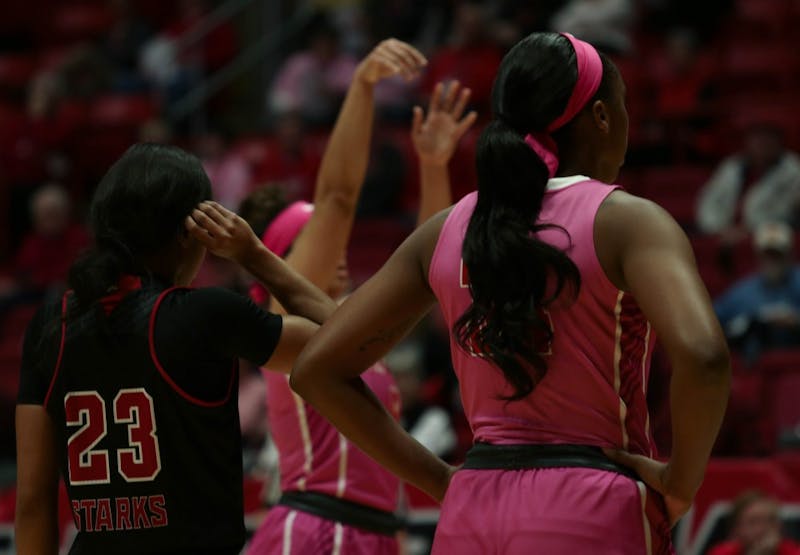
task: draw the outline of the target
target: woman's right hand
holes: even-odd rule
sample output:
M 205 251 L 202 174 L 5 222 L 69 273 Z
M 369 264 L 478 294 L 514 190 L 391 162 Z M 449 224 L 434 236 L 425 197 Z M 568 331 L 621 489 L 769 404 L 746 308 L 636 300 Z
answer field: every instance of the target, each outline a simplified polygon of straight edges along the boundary
M 374 85 L 382 80 L 399 74 L 407 81 L 413 80 L 419 75 L 423 67 L 427 64 L 427 60 L 422 53 L 412 46 L 399 40 L 390 38 L 379 43 L 366 57 L 359 65 L 356 71 L 356 78 L 370 85 Z
M 675 525 L 681 517 L 685 515 L 691 506 L 693 499 L 677 495 L 672 485 L 669 462 L 662 462 L 645 456 L 632 454 L 618 449 L 603 449 L 605 455 L 613 461 L 631 469 L 651 488 L 662 495 L 671 527 Z
M 247 222 L 234 213 L 213 201 L 205 201 L 197 206 L 186 219 L 185 224 L 188 232 L 209 250 L 214 255 L 231 260 L 239 264 L 244 264 L 246 260 L 263 246 Z

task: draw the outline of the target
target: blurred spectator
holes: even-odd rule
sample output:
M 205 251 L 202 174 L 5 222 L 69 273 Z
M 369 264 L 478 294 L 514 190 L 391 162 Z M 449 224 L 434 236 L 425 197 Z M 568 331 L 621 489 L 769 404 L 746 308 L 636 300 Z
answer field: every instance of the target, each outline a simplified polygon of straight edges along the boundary
M 659 116 L 674 119 L 684 119 L 696 116 L 707 99 L 710 88 L 713 68 L 709 66 L 708 60 L 700 54 L 695 36 L 689 29 L 675 29 L 665 37 L 663 56 L 652 65 L 652 73 L 653 87 L 656 92 L 656 108 Z
M 23 241 L 6 277 L 0 281 L 0 312 L 19 302 L 35 301 L 42 297 L 49 288 L 61 286 L 65 282 L 69 268 L 75 258 L 88 243 L 88 235 L 83 227 L 72 222 L 71 206 L 68 194 L 61 186 L 51 184 L 43 187 L 36 192 L 31 201 L 31 214 L 33 222 L 33 230 Z
M 274 141 L 270 142 L 263 159 L 257 165 L 255 172 L 255 182 L 260 183 L 280 183 L 290 201 L 302 199 L 309 200 L 313 192 L 317 171 L 321 162 L 321 151 L 308 136 L 303 120 L 297 112 L 288 112 L 279 117 L 274 128 Z
M 632 46 L 630 35 L 630 28 L 634 18 L 634 7 L 631 0 L 571 0 L 563 9 L 554 15 L 551 23 L 553 30 L 560 32 L 569 32 L 582 39 L 592 43 L 606 52 L 615 53 L 628 52 Z
M 794 264 L 792 231 L 786 224 L 768 223 L 760 226 L 754 235 L 754 243 L 758 253 L 760 267 L 757 273 L 735 284 L 715 302 L 715 309 L 729 339 L 742 350 L 743 354 L 752 361 L 765 349 L 800 346 L 800 267 Z
M 481 114 L 489 114 L 491 90 L 495 75 L 503 55 L 498 46 L 491 42 L 487 36 L 488 24 L 488 13 L 481 3 L 473 1 L 465 1 L 457 6 L 451 37 L 448 44 L 437 51 L 430 58 L 429 65 L 423 76 L 421 88 L 426 95 L 430 95 L 437 83 L 458 80 L 464 86 L 472 90 L 471 100 Z
M 110 5 L 114 16 L 114 20 L 103 43 L 103 52 L 115 70 L 114 83 L 114 88 L 123 91 L 137 90 L 141 88 L 142 81 L 138 71 L 138 64 L 139 52 L 152 33 L 152 30 L 145 20 L 138 16 L 135 9 L 130 0 L 110 0 Z
M 212 73 L 222 67 L 233 58 L 237 50 L 237 41 L 235 31 L 230 22 L 222 23 L 203 36 L 193 36 L 196 27 L 208 14 L 210 8 L 208 0 L 180 0 L 180 17 L 162 32 L 148 41 L 143 47 L 139 59 L 140 68 L 144 75 L 165 94 L 167 104 L 172 103 L 191 90 L 199 82 L 203 75 Z
M 338 33 L 321 15 L 314 23 L 307 48 L 296 53 L 289 57 L 280 69 L 270 92 L 269 105 L 274 114 L 282 115 L 288 112 L 298 112 L 306 121 L 316 124 L 326 124 L 332 122 L 350 83 L 357 64 L 356 59 L 340 50 Z
M 800 555 L 800 545 L 782 537 L 778 502 L 762 492 L 754 490 L 741 494 L 734 502 L 730 519 L 731 523 L 730 540 L 714 547 L 709 551 L 707 555 Z
M 199 157 L 206 172 L 211 182 L 214 199 L 230 210 L 236 210 L 243 199 L 249 194 L 251 186 L 251 178 L 249 166 L 244 158 L 235 151 L 230 149 L 227 139 L 221 132 L 213 131 L 208 131 L 194 137 L 193 152 Z
M 153 118 L 144 122 L 139 129 L 139 142 L 144 142 L 162 144 L 171 144 L 173 140 L 173 132 L 169 124 L 162 119 L 157 118 Z
M 446 457 L 456 445 L 456 436 L 448 413 L 441 407 L 429 404 L 423 397 L 422 368 L 422 353 L 418 345 L 407 344 L 392 351 L 387 357 L 387 364 L 393 373 L 402 402 L 401 424 L 420 443 L 440 457 Z
M 766 222 L 792 222 L 800 203 L 800 158 L 796 153 L 786 150 L 782 133 L 778 128 L 767 124 L 752 127 L 746 134 L 743 151 L 724 160 L 700 193 L 697 211 L 697 222 L 701 232 L 721 234 L 728 242 L 734 242 Z

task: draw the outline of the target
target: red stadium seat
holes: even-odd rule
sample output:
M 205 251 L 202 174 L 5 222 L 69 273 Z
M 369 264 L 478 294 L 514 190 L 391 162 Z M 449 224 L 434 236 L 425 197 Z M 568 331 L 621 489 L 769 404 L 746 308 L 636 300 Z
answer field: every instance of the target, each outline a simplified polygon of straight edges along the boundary
M 157 107 L 155 103 L 148 95 L 108 95 L 95 99 L 92 103 L 89 118 L 90 125 L 98 127 L 121 127 L 128 126 L 137 127 L 145 121 L 157 114 Z
M 107 33 L 109 27 L 113 21 L 113 16 L 104 5 L 100 4 L 66 2 L 59 6 L 52 15 L 49 32 L 44 38 L 47 41 L 64 42 L 101 37 Z
M 673 215 L 677 221 L 683 225 L 691 226 L 695 220 L 695 207 L 698 192 L 707 180 L 711 173 L 708 168 L 695 166 L 677 166 L 675 167 L 651 168 L 642 172 L 637 190 L 639 194 L 656 202 Z
M 35 57 L 29 55 L 13 54 L 0 55 L 0 88 L 15 89 L 21 89 L 25 88 L 32 77 L 36 69 L 36 61 Z
M 773 436 L 772 440 L 776 440 L 781 431 L 800 425 L 800 370 L 800 349 L 770 352 L 763 355 L 758 362 L 756 370 L 764 375 L 766 381 L 764 398 L 765 402 L 764 410 L 768 411 L 771 427 L 769 431 Z
M 796 77 L 800 61 L 797 51 L 781 42 L 749 42 L 731 41 L 724 50 L 722 68 L 725 88 L 734 90 L 741 85 L 752 87 L 754 83 L 761 86 L 762 90 L 769 91 L 774 87 L 788 88 Z

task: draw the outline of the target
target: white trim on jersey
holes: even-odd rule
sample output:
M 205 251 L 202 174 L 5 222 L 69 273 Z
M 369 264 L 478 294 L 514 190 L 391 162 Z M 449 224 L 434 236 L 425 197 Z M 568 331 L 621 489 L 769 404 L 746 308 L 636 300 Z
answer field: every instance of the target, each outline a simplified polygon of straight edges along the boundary
M 628 448 L 629 438 L 626 426 L 627 407 L 624 401 L 620 395 L 621 383 L 621 373 L 620 369 L 622 325 L 621 324 L 622 300 L 625 294 L 621 289 L 618 294 L 614 311 L 615 317 L 615 342 L 613 366 L 614 368 L 614 384 L 615 392 L 619 399 L 619 411 L 622 439 L 622 447 L 625 451 Z
M 554 191 L 566 188 L 572 185 L 590 180 L 589 177 L 582 175 L 573 175 L 575 176 L 557 177 L 549 179 L 546 186 L 546 191 Z
M 636 482 L 639 491 L 641 503 L 644 532 L 646 551 L 645 550 L 646 555 L 652 555 L 652 540 L 650 524 L 646 512 L 647 490 L 645 484 L 640 481 Z
M 292 545 L 292 537 L 293 525 L 297 514 L 297 510 L 293 510 L 288 513 L 284 525 L 282 551 L 282 555 L 291 555 Z
M 297 489 L 304 492 L 306 488 L 306 478 L 311 473 L 313 461 L 313 446 L 311 440 L 304 400 L 297 393 L 292 392 L 297 411 L 298 421 L 299 426 L 304 449 L 304 462 L 303 469 L 304 475 L 297 480 Z
M 343 497 L 346 489 L 347 481 L 348 446 L 348 441 L 340 432 L 339 437 L 339 447 L 340 451 L 339 462 L 339 472 L 337 486 L 337 497 Z
M 648 442 L 649 456 L 652 457 L 653 453 L 650 433 L 650 416 L 646 401 L 647 395 L 647 361 L 649 350 L 649 344 L 651 332 L 651 326 L 648 320 L 646 327 L 646 332 L 644 340 L 644 347 L 642 359 L 642 391 L 645 402 L 646 421 L 645 422 L 645 437 Z
M 332 555 L 339 555 L 341 554 L 343 539 L 343 525 L 338 522 L 335 524 L 334 535 L 334 539 L 333 544 Z

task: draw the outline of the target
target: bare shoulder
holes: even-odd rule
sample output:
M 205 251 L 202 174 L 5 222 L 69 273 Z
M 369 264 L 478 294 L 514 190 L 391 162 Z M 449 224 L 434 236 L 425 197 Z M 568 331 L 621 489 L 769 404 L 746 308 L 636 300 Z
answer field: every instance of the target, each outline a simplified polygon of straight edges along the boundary
M 420 226 L 412 235 L 409 240 L 415 239 L 416 244 L 415 248 L 424 276 L 427 276 L 431 260 L 440 236 L 444 224 L 452 210 L 452 205 L 433 216 Z
M 606 235 L 632 241 L 636 241 L 646 237 L 657 236 L 664 238 L 680 238 L 685 236 L 681 228 L 670 214 L 655 202 L 618 190 L 611 193 L 603 202 L 597 212 L 595 223 L 596 235 Z

